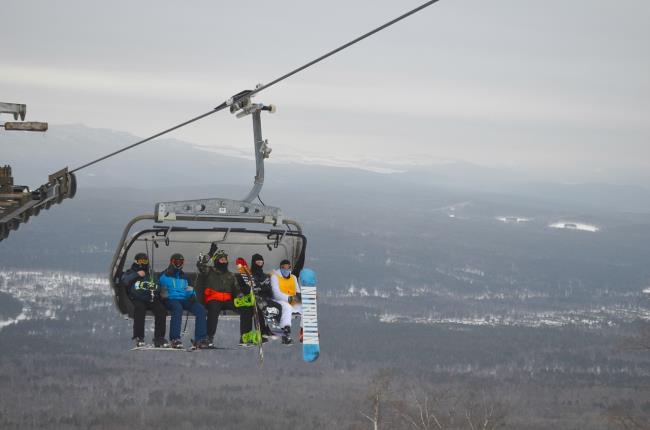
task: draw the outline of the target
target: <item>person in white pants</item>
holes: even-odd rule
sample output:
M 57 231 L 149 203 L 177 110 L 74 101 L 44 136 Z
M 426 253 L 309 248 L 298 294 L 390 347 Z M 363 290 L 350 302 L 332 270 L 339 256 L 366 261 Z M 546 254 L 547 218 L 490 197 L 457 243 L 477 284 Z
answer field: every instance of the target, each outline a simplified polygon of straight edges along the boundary
M 296 276 L 291 273 L 291 262 L 285 259 L 281 261 L 280 268 L 274 271 L 271 276 L 271 284 L 274 300 L 282 306 L 282 312 L 280 324 L 283 330 L 282 343 L 288 345 L 293 343 L 291 336 L 291 320 L 293 312 L 302 314 L 300 294 L 300 285 Z

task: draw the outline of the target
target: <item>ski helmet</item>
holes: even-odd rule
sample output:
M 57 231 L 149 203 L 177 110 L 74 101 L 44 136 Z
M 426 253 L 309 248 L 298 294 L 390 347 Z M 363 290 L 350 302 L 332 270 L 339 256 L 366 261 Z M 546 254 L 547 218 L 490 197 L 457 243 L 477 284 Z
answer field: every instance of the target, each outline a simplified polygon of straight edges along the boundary
M 148 257 L 146 254 L 141 252 L 142 253 L 137 253 L 134 258 L 134 261 L 139 262 L 143 261 L 144 259 L 148 263 L 149 258 Z M 145 262 L 144 264 L 146 264 Z
M 174 253 L 170 258 L 170 264 L 176 268 L 177 269 L 179 269 L 183 267 L 184 263 L 184 258 L 182 254 L 178 253 Z
M 217 261 L 222 258 L 228 258 L 228 254 L 222 249 L 220 249 L 215 252 L 213 256 L 213 261 Z
M 148 256 L 144 253 L 137 253 L 134 258 L 134 266 L 139 270 L 144 270 L 146 271 L 149 265 L 149 260 Z

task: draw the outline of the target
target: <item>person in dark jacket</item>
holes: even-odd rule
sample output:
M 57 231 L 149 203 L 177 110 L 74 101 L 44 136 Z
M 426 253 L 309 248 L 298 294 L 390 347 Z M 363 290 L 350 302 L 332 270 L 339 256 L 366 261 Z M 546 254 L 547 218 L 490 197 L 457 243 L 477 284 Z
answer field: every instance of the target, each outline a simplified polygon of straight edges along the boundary
M 252 330 L 252 308 L 235 308 L 233 300 L 237 297 L 241 297 L 250 291 L 228 270 L 228 255 L 222 250 L 216 250 L 212 256 L 208 256 L 197 263 L 199 274 L 196 285 L 203 289 L 203 295 L 207 311 L 207 338 L 209 346 L 214 347 L 214 337 L 217 330 L 219 315 L 222 310 L 231 310 L 240 314 L 240 345 L 244 346 L 249 344 L 244 342 L 243 335 Z M 208 265 L 213 261 L 213 266 Z
M 183 348 L 183 344 L 181 338 L 181 327 L 183 310 L 187 310 L 195 316 L 195 333 L 194 346 L 198 348 L 208 348 L 206 336 L 206 313 L 203 307 L 197 300 L 197 295 L 193 288 L 189 279 L 182 269 L 184 264 L 184 257 L 178 253 L 171 255 L 169 267 L 160 275 L 159 281 L 162 296 L 166 298 L 165 304 L 171 312 L 170 329 L 170 341 L 172 348 Z
M 281 316 L 282 309 L 281 305 L 273 300 L 273 293 L 271 285 L 270 275 L 264 272 L 264 259 L 262 255 L 255 253 L 251 259 L 251 270 L 256 287 L 256 293 L 258 297 L 258 310 L 260 317 L 260 323 L 262 327 L 262 335 L 265 336 L 275 338 L 275 336 L 267 324 L 267 319 L 272 320 L 277 325 L 279 325 Z
M 160 290 L 160 286 L 154 281 L 154 276 L 149 267 L 149 260 L 146 254 L 142 253 L 137 253 L 131 268 L 124 273 L 121 278 L 121 283 L 127 287 L 129 296 L 133 302 L 134 308 L 133 338 L 136 342 L 136 347 L 141 347 L 145 345 L 144 336 L 144 323 L 147 310 L 152 310 L 155 319 L 153 343 L 155 347 L 170 347 L 165 338 L 165 325 L 167 312 L 161 301 Z

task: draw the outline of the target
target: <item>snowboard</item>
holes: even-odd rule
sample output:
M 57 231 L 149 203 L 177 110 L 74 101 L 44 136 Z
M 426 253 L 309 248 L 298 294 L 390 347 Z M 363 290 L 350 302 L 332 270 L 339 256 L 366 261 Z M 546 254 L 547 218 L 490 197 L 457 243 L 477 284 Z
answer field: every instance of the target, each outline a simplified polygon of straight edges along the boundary
M 303 360 L 307 362 L 312 362 L 319 358 L 320 351 L 317 310 L 317 290 L 315 273 L 310 269 L 303 269 L 300 274 L 302 307 L 302 332 L 303 354 Z

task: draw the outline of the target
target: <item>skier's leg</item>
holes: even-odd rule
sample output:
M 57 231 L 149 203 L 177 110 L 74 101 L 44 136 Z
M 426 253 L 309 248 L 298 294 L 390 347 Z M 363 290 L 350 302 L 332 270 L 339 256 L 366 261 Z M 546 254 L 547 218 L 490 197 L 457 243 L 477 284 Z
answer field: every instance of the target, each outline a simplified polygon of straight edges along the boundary
M 206 311 L 204 307 L 198 302 L 194 301 L 189 305 L 188 309 L 195 317 L 195 342 L 200 342 L 206 340 Z
M 181 327 L 183 311 L 183 307 L 181 301 L 177 300 L 170 300 L 166 303 L 171 312 L 170 327 L 169 331 L 170 335 L 170 340 L 179 340 L 181 336 Z
M 253 308 L 251 307 L 244 307 L 236 309 L 240 316 L 240 342 L 243 334 L 250 332 L 252 330 L 252 326 Z
M 297 313 L 302 315 L 302 304 L 300 303 L 296 304 L 293 304 L 292 307 L 292 313 Z
M 217 329 L 218 323 L 219 315 L 221 311 L 223 302 L 220 302 L 216 300 L 212 300 L 207 303 L 207 334 L 208 338 L 214 338 Z
M 268 306 L 274 307 L 277 311 L 277 316 L 275 319 L 275 323 L 276 325 L 280 325 L 282 316 L 282 306 L 277 302 L 273 300 L 268 300 Z
M 138 300 L 133 300 L 134 308 L 133 334 L 133 339 L 144 339 L 144 322 L 147 308 L 147 304 L 145 302 Z
M 280 326 L 283 328 L 287 326 L 291 327 L 291 320 L 293 308 L 288 302 L 279 301 L 277 302 L 281 307 L 282 311 L 281 313 Z
M 154 315 L 155 320 L 154 333 L 154 338 L 161 340 L 164 339 L 166 330 L 166 321 L 167 311 L 163 304 L 159 300 L 155 300 L 149 305 Z

